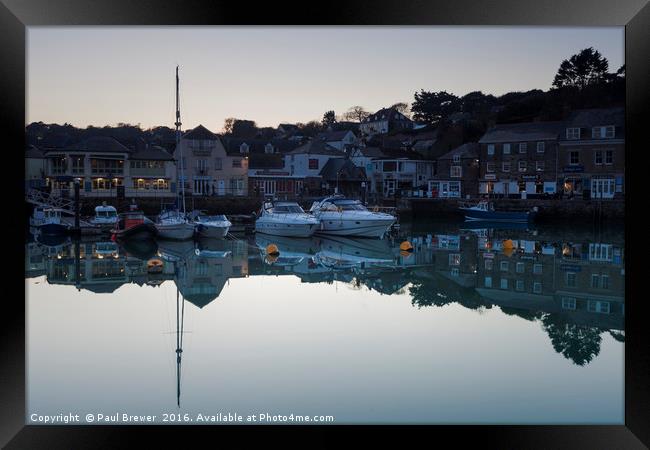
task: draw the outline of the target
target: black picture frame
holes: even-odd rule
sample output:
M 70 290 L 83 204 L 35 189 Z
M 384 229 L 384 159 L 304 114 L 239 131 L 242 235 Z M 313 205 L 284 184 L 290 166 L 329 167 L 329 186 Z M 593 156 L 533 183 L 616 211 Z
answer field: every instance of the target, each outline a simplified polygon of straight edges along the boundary
M 5 183 L 4 206 L 9 214 L 26 214 L 25 202 L 16 191 L 23 189 L 22 170 L 7 168 L 22 167 L 25 135 L 25 86 L 26 27 L 34 25 L 235 25 L 243 24 L 312 25 L 490 25 L 625 26 L 626 100 L 626 259 L 625 426 L 406 426 L 365 429 L 366 435 L 384 441 L 387 432 L 402 431 L 412 439 L 419 437 L 433 443 L 447 438 L 456 445 L 472 442 L 502 448 L 644 448 L 650 444 L 650 367 L 648 334 L 643 322 L 648 308 L 640 278 L 644 277 L 643 246 L 643 158 L 648 146 L 643 132 L 649 122 L 650 97 L 647 90 L 650 77 L 650 6 L 646 0 L 620 0 L 616 2 L 579 0 L 552 1 L 548 0 L 432 1 L 354 1 L 307 4 L 198 1 L 54 0 L 0 0 L 0 34 L 2 38 L 0 121 L 5 131 L 5 173 L 12 181 Z M 239 431 L 261 430 L 266 437 L 277 436 L 278 427 L 238 427 L 80 426 L 25 426 L 25 305 L 21 300 L 26 296 L 22 264 L 9 264 L 5 271 L 5 284 L 14 285 L 16 290 L 4 288 L 1 335 L 2 375 L 0 382 L 0 443 L 7 448 L 112 448 L 132 445 L 135 435 L 148 440 L 154 436 L 169 443 L 190 431 L 203 435 L 217 432 L 219 437 Z M 21 221 L 9 217 L 4 220 L 5 254 L 24 259 L 24 246 L 16 236 L 25 232 Z M 330 437 L 329 430 L 351 429 L 337 425 L 317 428 L 318 440 L 302 441 L 303 445 L 340 444 L 340 440 Z M 280 427 L 282 434 L 309 431 L 314 431 L 313 427 Z

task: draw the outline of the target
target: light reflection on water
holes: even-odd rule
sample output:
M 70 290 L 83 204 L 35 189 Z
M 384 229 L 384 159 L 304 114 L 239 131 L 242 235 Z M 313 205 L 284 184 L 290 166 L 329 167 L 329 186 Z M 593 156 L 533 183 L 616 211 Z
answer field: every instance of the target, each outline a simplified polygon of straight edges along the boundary
M 404 225 L 399 237 L 382 240 L 323 237 L 296 239 L 259 235 L 239 240 L 141 243 L 124 248 L 107 241 L 28 243 L 26 257 L 28 304 L 28 414 L 123 412 L 137 414 L 188 413 L 209 413 L 334 415 L 337 423 L 623 423 L 624 259 L 622 230 L 488 229 L 445 223 L 417 223 Z M 280 256 L 267 256 L 264 250 L 269 243 L 278 245 Z M 403 239 L 413 243 L 414 252 L 399 251 Z

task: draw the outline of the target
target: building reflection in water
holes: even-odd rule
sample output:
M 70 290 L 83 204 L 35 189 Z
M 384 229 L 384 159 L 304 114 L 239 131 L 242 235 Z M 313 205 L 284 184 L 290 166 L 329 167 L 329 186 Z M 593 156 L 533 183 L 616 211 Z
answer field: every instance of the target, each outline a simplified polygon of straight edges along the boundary
M 110 241 L 72 241 L 68 238 L 55 242 L 31 242 L 27 244 L 25 270 L 27 278 L 45 276 L 48 283 L 70 285 L 99 294 L 109 294 L 127 282 L 155 287 L 167 280 L 175 282 L 181 297 L 201 309 L 219 297 L 229 279 L 261 275 L 292 275 L 307 283 L 345 282 L 359 289 L 364 287 L 384 294 L 407 293 L 416 308 L 438 307 L 454 303 L 476 310 L 490 309 L 496 306 L 505 314 L 540 323 L 555 350 L 577 365 L 586 365 L 598 355 L 603 333 L 608 333 L 620 342 L 624 342 L 624 245 L 622 234 L 603 239 L 591 233 L 560 233 L 541 230 L 484 228 L 452 229 L 436 232 L 403 229 L 400 238 L 380 240 L 339 237 L 283 238 L 258 234 L 245 240 L 209 240 L 194 242 L 153 242 L 126 249 Z M 278 256 L 268 256 L 264 250 L 272 242 L 281 250 Z M 407 239 L 413 246 L 413 252 L 400 251 L 399 243 Z

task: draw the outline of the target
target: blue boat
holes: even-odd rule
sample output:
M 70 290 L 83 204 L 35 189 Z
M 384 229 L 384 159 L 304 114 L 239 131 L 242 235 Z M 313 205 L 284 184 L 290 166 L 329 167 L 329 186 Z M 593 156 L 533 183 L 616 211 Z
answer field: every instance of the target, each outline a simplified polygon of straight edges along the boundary
M 61 216 L 62 210 L 57 208 L 47 207 L 39 207 L 34 208 L 32 216 L 30 218 L 30 226 L 34 228 L 40 235 L 62 235 L 67 233 L 70 229 L 71 225 L 63 222 Z
M 466 221 L 506 222 L 515 223 L 525 223 L 533 221 L 538 209 L 535 207 L 530 210 L 522 211 L 496 211 L 493 204 L 484 200 L 473 206 L 462 206 L 458 208 L 464 213 Z

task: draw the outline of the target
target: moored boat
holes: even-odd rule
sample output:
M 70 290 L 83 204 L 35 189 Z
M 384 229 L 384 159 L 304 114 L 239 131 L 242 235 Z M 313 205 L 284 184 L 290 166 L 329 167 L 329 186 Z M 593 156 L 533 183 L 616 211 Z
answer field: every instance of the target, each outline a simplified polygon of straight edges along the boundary
M 190 239 L 194 236 L 195 228 L 194 224 L 190 222 L 178 211 L 164 211 L 158 216 L 158 220 L 155 224 L 158 233 L 158 237 L 162 239 L 182 240 L 186 240 Z
M 212 238 L 223 238 L 227 235 L 232 224 L 225 215 L 209 215 L 202 211 L 194 211 L 191 215 L 192 219 L 197 235 L 201 237 Z
M 261 208 L 261 212 L 255 223 L 255 230 L 258 232 L 272 235 L 292 237 L 310 237 L 320 228 L 320 221 L 312 215 L 307 213 L 295 202 L 265 202 Z
M 108 205 L 104 202 L 105 203 L 95 208 L 95 215 L 87 221 L 92 225 L 101 229 L 109 229 L 113 228 L 119 219 L 116 208 L 112 206 Z
M 62 209 L 47 207 L 35 207 L 30 218 L 30 226 L 34 228 L 38 234 L 49 235 L 59 235 L 66 234 L 71 228 L 69 224 L 63 222 L 61 216 Z
M 117 239 L 150 239 L 157 236 L 158 232 L 156 228 L 151 221 L 147 221 L 143 212 L 136 210 L 132 210 L 118 216 L 119 218 L 114 229 L 111 231 Z
M 398 219 L 394 216 L 386 213 L 369 211 L 360 201 L 348 199 L 341 195 L 333 195 L 313 204 L 310 210 L 321 222 L 319 233 L 346 236 L 382 238 Z
M 533 220 L 537 212 L 537 208 L 535 207 L 529 210 L 521 211 L 514 211 L 496 210 L 493 203 L 483 200 L 472 206 L 462 206 L 458 208 L 464 213 L 465 220 L 472 221 L 501 222 L 510 222 L 525 223 Z

